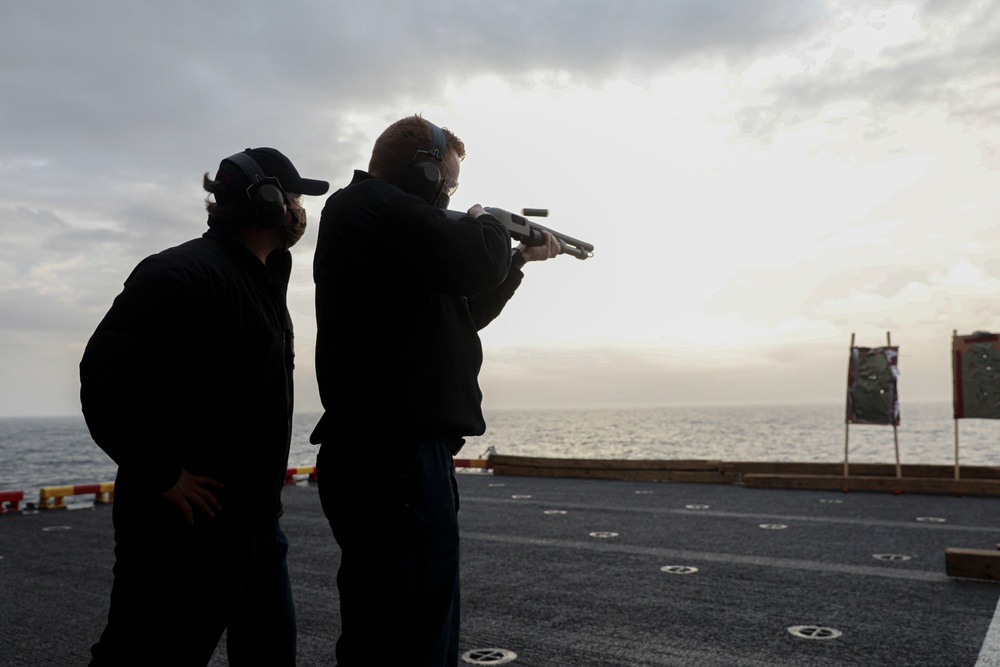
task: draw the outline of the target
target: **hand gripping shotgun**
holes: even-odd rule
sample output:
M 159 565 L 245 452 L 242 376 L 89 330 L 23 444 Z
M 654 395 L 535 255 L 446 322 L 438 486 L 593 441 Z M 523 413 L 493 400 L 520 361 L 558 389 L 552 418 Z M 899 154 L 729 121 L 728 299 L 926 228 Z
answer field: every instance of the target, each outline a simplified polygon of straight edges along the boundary
M 560 253 L 570 255 L 582 260 L 593 256 L 594 250 L 594 245 L 566 235 L 528 220 L 526 216 L 537 217 L 547 217 L 548 209 L 522 209 L 522 215 L 518 215 L 497 207 L 485 207 L 485 211 L 503 224 L 510 233 L 512 237 L 527 246 L 536 246 L 543 245 L 545 241 L 542 231 L 546 231 L 552 234 L 560 243 Z M 447 209 L 448 216 L 454 219 L 465 217 L 467 213 Z

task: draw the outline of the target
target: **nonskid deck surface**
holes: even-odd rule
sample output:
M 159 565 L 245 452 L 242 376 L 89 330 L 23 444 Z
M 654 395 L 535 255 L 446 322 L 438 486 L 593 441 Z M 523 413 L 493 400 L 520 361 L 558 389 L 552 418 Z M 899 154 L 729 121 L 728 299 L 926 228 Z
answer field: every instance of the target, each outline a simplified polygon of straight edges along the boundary
M 988 665 L 997 654 L 986 641 L 1000 595 L 1000 588 L 987 581 L 946 577 L 944 552 L 947 547 L 994 549 L 1000 539 L 1000 498 L 964 496 L 754 489 L 726 485 L 534 478 L 471 473 L 461 475 L 463 663 L 543 667 L 745 666 L 770 667 Z M 113 538 L 110 506 L 0 515 L 0 665 L 83 665 L 104 624 L 111 581 Z M 335 575 L 340 555 L 320 508 L 316 485 L 286 486 L 284 528 L 290 542 L 289 560 L 299 624 L 299 665 L 332 665 L 339 618 Z M 407 665 L 405 657 L 375 655 L 372 665 Z M 227 665 L 223 646 L 210 664 Z

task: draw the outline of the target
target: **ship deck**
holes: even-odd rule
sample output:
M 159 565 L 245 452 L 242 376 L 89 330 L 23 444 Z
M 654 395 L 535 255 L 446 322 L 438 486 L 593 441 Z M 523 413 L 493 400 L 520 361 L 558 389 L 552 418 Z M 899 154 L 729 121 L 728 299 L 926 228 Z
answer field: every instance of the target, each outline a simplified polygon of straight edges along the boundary
M 945 548 L 995 549 L 1000 537 L 1000 499 L 986 496 L 755 488 L 724 484 L 547 478 L 495 475 L 480 471 L 461 475 L 463 663 L 542 667 L 742 666 L 747 667 L 905 666 L 946 665 L 961 667 L 1000 665 L 1000 619 L 994 623 L 1000 590 L 992 581 L 946 575 Z M 110 505 L 89 505 L 78 509 L 28 510 L 0 515 L 0 665 L 86 665 L 90 646 L 103 628 L 112 579 L 113 539 Z M 321 511 L 315 483 L 286 486 L 283 526 L 290 542 L 289 561 L 298 617 L 300 666 L 332 665 L 339 618 L 335 576 L 340 554 Z M 224 648 L 220 646 L 211 665 L 227 665 Z M 372 664 L 407 664 L 382 656 L 373 656 Z

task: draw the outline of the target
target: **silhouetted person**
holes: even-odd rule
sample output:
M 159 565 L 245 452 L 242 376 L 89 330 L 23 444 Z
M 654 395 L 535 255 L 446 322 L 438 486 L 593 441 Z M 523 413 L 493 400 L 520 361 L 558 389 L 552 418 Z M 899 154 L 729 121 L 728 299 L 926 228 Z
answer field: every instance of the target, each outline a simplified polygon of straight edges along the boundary
M 367 173 L 357 170 L 351 183 L 328 198 L 322 215 L 314 266 L 318 328 L 316 364 L 324 414 L 310 439 L 320 447 L 317 472 L 322 505 L 343 555 L 338 576 L 342 627 L 336 650 L 339 667 L 394 665 L 435 666 L 458 664 L 459 574 L 458 498 L 453 459 L 467 437 L 485 432 L 478 377 L 483 358 L 478 331 L 497 317 L 521 282 L 523 262 L 551 258 L 559 252 L 558 242 L 549 234 L 546 245 L 512 250 L 508 230 L 476 204 L 461 220 L 450 219 L 443 210 L 457 185 L 465 145 L 453 134 L 414 115 L 392 124 L 376 141 Z
M 300 196 L 326 194 L 329 183 L 301 178 L 289 159 L 272 148 L 257 148 L 224 159 L 214 180 L 204 175 L 204 187 L 216 200 L 207 202 L 209 228 L 203 236 L 145 259 L 136 267 L 89 342 L 80 365 L 82 409 L 95 442 L 118 464 L 113 511 L 116 562 L 107 626 L 92 649 L 93 665 L 198 666 L 207 664 L 225 630 L 230 666 L 295 665 L 296 626 L 286 562 L 287 542 L 278 522 L 289 449 L 293 403 L 292 368 L 292 323 L 284 301 L 292 262 L 288 248 L 302 236 L 306 222 Z

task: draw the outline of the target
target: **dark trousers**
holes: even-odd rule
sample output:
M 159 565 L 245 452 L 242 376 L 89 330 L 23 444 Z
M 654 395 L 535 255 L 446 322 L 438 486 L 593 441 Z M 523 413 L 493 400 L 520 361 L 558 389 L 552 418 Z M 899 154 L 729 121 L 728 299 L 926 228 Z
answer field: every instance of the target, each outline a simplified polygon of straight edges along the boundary
M 393 456 L 360 460 L 356 452 L 360 443 L 323 443 L 319 454 L 317 471 L 322 505 L 342 554 L 337 580 L 341 609 L 341 633 L 335 648 L 339 667 L 410 665 L 417 667 L 455 667 L 458 663 L 458 643 L 460 619 L 459 580 L 458 496 L 453 471 L 453 459 L 448 447 L 437 439 L 394 443 L 378 443 L 381 450 L 392 444 Z M 353 452 L 347 452 L 341 445 L 349 445 Z
M 227 632 L 228 663 L 233 667 L 262 665 L 295 666 L 296 625 L 286 561 L 288 543 L 276 520 L 257 527 L 235 527 L 220 518 L 188 526 L 174 520 L 155 521 L 149 516 L 144 525 L 133 517 L 121 520 L 116 514 L 116 561 L 108 622 L 99 641 L 92 648 L 92 667 L 135 665 L 172 667 L 205 666 L 210 660 L 223 632 Z

